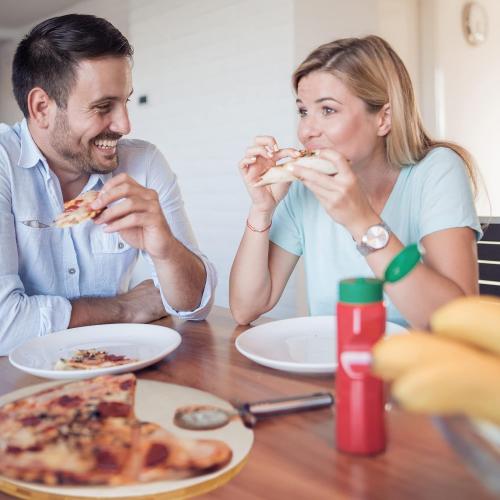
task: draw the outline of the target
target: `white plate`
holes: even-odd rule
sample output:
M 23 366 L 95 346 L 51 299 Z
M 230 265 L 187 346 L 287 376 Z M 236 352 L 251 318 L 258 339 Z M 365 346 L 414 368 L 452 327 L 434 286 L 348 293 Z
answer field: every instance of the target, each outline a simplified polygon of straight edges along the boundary
M 237 338 L 235 344 L 240 353 L 259 364 L 280 370 L 299 373 L 322 374 L 334 373 L 337 367 L 336 354 L 336 316 L 310 316 L 294 318 L 271 322 L 248 329 Z M 390 334 L 407 332 L 405 328 L 395 323 L 387 322 L 386 333 Z
M 137 370 L 155 363 L 177 348 L 181 342 L 181 338 L 178 332 L 172 329 L 156 325 L 140 324 L 108 324 L 82 327 L 66 330 L 35 338 L 14 349 L 9 355 L 10 363 L 19 369 L 36 376 L 54 379 L 79 379 L 88 378 L 104 374 L 128 372 Z M 92 349 L 105 350 L 111 354 L 122 355 L 139 360 L 132 363 L 111 367 L 86 370 L 55 370 L 54 365 L 59 359 L 71 357 L 77 349 Z

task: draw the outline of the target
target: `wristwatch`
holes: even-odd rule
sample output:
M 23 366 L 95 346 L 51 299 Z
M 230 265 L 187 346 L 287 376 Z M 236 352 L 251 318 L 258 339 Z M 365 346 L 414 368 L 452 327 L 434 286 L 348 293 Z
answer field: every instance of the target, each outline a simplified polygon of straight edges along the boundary
M 383 220 L 380 223 L 370 226 L 362 237 L 361 242 L 356 245 L 357 250 L 360 252 L 362 256 L 366 256 L 376 251 L 386 247 L 390 239 L 391 231 L 388 225 Z

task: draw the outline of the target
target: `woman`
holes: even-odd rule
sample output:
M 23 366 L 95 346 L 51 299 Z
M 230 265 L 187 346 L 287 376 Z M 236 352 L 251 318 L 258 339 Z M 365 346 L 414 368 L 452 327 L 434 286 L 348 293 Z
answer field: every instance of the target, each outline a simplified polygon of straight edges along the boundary
M 380 277 L 391 260 L 406 244 L 420 241 L 426 252 L 423 263 L 397 284 L 386 286 L 388 319 L 418 327 L 427 327 L 431 313 L 442 304 L 458 296 L 478 293 L 476 241 L 481 232 L 473 201 L 471 182 L 475 186 L 473 165 L 467 152 L 457 145 L 431 140 L 422 126 L 409 76 L 401 60 L 386 41 L 376 36 L 344 39 L 321 46 L 310 54 L 293 75 L 299 117 L 298 138 L 308 151 L 318 151 L 321 158 L 329 160 L 339 172 L 331 176 L 301 167 L 292 167 L 298 182 L 254 187 L 259 177 L 281 158 L 299 156 L 295 149 L 280 149 L 273 137 L 259 136 L 239 164 L 252 201 L 245 232 L 232 267 L 230 281 L 230 306 L 237 323 L 247 324 L 275 306 L 300 256 L 304 256 L 310 314 L 332 314 L 337 298 L 338 281 L 346 277 L 374 275 Z

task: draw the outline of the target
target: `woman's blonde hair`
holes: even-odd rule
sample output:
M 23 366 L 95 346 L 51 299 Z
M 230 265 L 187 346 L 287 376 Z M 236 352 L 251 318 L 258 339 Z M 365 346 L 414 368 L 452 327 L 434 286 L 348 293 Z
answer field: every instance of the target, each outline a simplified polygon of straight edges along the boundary
M 386 137 L 386 152 L 388 161 L 391 165 L 399 167 L 417 163 L 432 149 L 441 146 L 449 148 L 456 152 L 464 161 L 470 176 L 474 189 L 477 190 L 476 174 L 473 160 L 469 152 L 460 146 L 450 142 L 433 140 L 424 129 L 416 102 L 410 77 L 401 59 L 387 42 L 378 36 L 371 35 L 363 38 L 346 38 L 322 45 L 312 52 L 300 65 L 294 73 L 292 78 L 295 91 L 297 91 L 300 80 L 307 75 L 316 71 L 327 72 L 340 79 L 354 94 L 365 102 L 369 111 L 377 112 L 388 102 L 391 109 L 391 130 Z

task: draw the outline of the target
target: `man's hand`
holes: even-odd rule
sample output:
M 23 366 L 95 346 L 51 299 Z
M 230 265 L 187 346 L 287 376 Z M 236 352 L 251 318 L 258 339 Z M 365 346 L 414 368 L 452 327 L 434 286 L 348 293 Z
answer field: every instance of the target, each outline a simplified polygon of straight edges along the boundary
M 146 251 L 152 259 L 163 293 L 170 306 L 178 311 L 191 311 L 198 307 L 201 301 L 206 281 L 206 271 L 202 260 L 175 238 L 165 217 L 160 203 L 158 193 L 139 184 L 129 176 L 122 173 L 111 179 L 104 185 L 98 198 L 91 206 L 96 210 L 107 207 L 94 221 L 97 224 L 107 224 L 104 232 L 119 232 L 125 241 L 136 248 Z
M 111 179 L 104 185 L 97 200 L 92 203 L 92 208 L 96 210 L 108 208 L 93 221 L 97 224 L 107 224 L 103 232 L 119 232 L 123 239 L 132 246 L 145 251 L 154 259 L 164 259 L 168 258 L 174 239 L 161 207 L 157 193 L 154 189 L 149 189 L 139 184 L 129 176 L 122 173 Z
M 167 315 L 162 302 L 160 292 L 154 285 L 153 280 L 146 280 L 141 283 L 128 292 L 111 298 L 101 298 L 95 297 L 83 298 L 72 301 L 72 310 L 69 328 L 99 324 L 116 323 L 148 323 L 159 319 Z
M 160 292 L 154 285 L 153 280 L 146 280 L 141 283 L 126 293 L 117 296 L 116 299 L 121 304 L 124 314 L 124 318 L 123 322 L 138 323 L 148 323 L 159 319 L 167 315 L 162 302 Z

